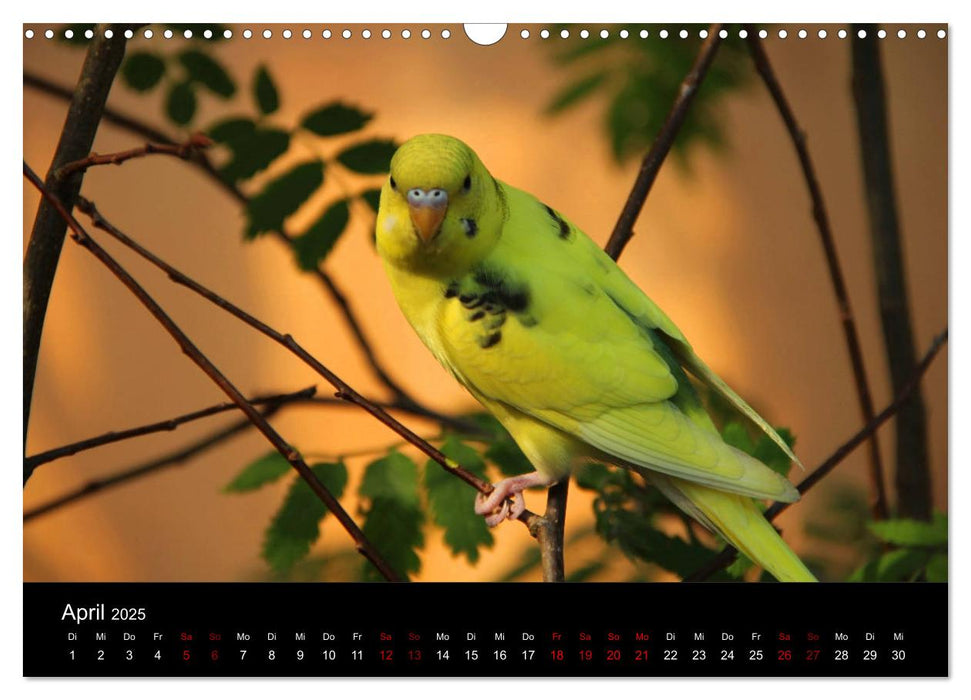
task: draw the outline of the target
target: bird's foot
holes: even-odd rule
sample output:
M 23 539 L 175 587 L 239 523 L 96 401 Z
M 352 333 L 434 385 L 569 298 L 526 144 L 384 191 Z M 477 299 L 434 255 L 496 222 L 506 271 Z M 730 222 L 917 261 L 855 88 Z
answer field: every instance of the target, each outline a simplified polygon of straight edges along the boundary
M 495 527 L 506 519 L 515 520 L 525 511 L 525 502 L 522 491 L 533 486 L 548 486 L 556 480 L 537 472 L 524 475 L 505 479 L 493 485 L 493 491 L 487 495 L 479 493 L 476 498 L 475 505 L 475 513 L 485 516 L 486 523 L 490 527 Z

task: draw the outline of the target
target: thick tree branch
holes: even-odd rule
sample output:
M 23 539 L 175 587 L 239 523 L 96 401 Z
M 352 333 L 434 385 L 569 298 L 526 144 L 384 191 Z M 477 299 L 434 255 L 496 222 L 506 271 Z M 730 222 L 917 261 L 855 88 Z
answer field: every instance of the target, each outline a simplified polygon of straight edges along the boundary
M 565 520 L 569 485 L 570 479 L 567 477 L 550 487 L 547 494 L 547 507 L 543 516 L 533 515 L 526 520 L 530 533 L 537 541 L 540 548 L 543 582 L 561 582 L 565 581 L 564 546 Z
M 393 404 L 397 408 L 447 421 L 448 417 L 437 413 L 421 404 L 393 379 L 378 358 L 346 296 L 331 276 L 320 267 L 311 272 L 335 304 L 375 376 L 393 395 Z M 109 107 L 104 110 L 104 120 L 159 145 L 173 146 L 178 144 L 162 131 L 135 118 L 116 111 Z M 218 172 L 204 152 L 195 152 L 189 162 L 200 168 L 210 179 L 239 204 L 246 206 L 250 198 L 237 186 L 221 177 Z M 24 85 L 62 99 L 71 99 L 71 90 L 37 75 L 25 72 L 23 77 Z M 271 231 L 272 236 L 291 249 L 293 235 L 285 230 Z
M 854 316 L 823 197 L 806 143 L 805 133 L 798 124 L 792 109 L 776 77 L 755 27 L 748 26 L 747 42 L 757 70 L 768 90 L 786 127 L 797 155 L 812 205 L 812 213 L 824 252 L 829 275 L 839 311 L 855 383 L 859 407 L 864 423 L 872 422 L 874 415 L 872 397 Z M 887 498 L 882 461 L 878 440 L 875 435 L 869 440 L 869 475 L 873 499 L 872 512 L 874 519 L 885 519 L 888 514 Z
M 862 162 L 881 323 L 893 390 L 898 394 L 916 367 L 916 348 L 912 326 L 899 229 L 889 139 L 888 117 L 880 52 L 875 25 L 855 25 L 852 34 L 853 91 Z M 904 517 L 930 520 L 932 507 L 931 482 L 924 403 L 919 389 L 900 410 L 895 423 L 896 449 L 895 481 L 898 513 Z M 865 37 L 859 37 L 859 28 L 865 29 Z
M 675 140 L 686 118 L 693 100 L 722 40 L 719 34 L 722 24 L 712 24 L 691 69 L 682 82 L 677 97 L 649 151 L 644 158 L 632 189 L 605 248 L 606 252 L 616 260 L 633 235 L 633 228 L 659 171 Z
M 260 413 L 193 343 L 154 300 L 117 261 L 93 240 L 58 199 L 47 190 L 45 186 L 25 162 L 24 174 L 63 218 L 71 231 L 71 238 L 105 265 L 138 299 L 174 339 L 185 354 L 215 383 L 222 389 L 266 438 L 288 461 L 354 540 L 357 550 L 371 562 L 388 581 L 400 581 L 404 580 L 380 555 L 338 501 L 308 466 L 295 448 L 288 444 Z
M 949 331 L 945 330 L 935 338 L 930 347 L 915 369 L 914 373 L 893 401 L 852 437 L 841 445 L 796 487 L 802 495 L 818 483 L 837 466 L 857 447 L 863 442 L 871 438 L 881 425 L 898 413 L 907 403 L 914 392 L 919 389 L 921 379 L 947 340 Z M 730 546 L 724 549 L 705 566 L 684 579 L 686 581 L 701 581 L 731 564 L 737 555 L 737 550 Z M 793 504 L 789 503 L 775 502 L 764 514 L 767 519 L 771 521 Z
M 113 38 L 105 38 L 105 25 L 99 25 L 89 46 L 77 85 L 70 95 L 70 105 L 46 180 L 46 187 L 60 200 L 72 208 L 83 178 L 79 175 L 62 179 L 56 174 L 62 166 L 87 155 L 93 143 L 112 82 L 124 56 L 125 49 L 124 26 L 113 26 Z M 23 439 L 25 448 L 37 364 L 47 307 L 67 226 L 47 200 L 42 199 L 35 218 L 23 263 L 23 310 L 24 316 L 23 339 Z M 25 485 L 31 473 L 26 467 L 23 476 Z
M 113 431 L 46 451 L 26 458 L 25 463 L 32 470 L 43 464 L 90 449 L 117 442 L 158 432 L 173 431 L 183 424 L 229 411 L 237 410 L 238 406 L 231 402 L 225 402 L 165 420 L 120 431 Z M 313 396 L 317 388 L 312 386 L 300 391 L 253 398 L 248 401 L 253 405 L 272 405 L 277 406 Z

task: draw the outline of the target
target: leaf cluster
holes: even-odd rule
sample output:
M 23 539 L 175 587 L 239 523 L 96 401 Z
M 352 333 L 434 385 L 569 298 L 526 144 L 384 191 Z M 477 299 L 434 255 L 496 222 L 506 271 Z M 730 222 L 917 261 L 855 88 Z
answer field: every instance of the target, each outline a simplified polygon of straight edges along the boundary
M 397 144 L 388 138 L 360 138 L 349 141 L 345 138 L 363 131 L 375 114 L 336 99 L 308 110 L 295 126 L 278 124 L 282 97 L 266 64 L 255 67 L 248 88 L 252 110 L 223 117 L 203 129 L 227 156 L 218 170 L 220 177 L 235 187 L 247 185 L 291 151 L 298 140 L 301 150 L 315 154 L 260 183 L 248 200 L 244 239 L 250 241 L 270 231 L 283 231 L 285 221 L 310 202 L 323 187 L 331 169 L 344 170 L 356 180 L 386 173 Z M 189 46 L 169 55 L 147 50 L 132 51 L 126 58 L 120 72 L 124 85 L 140 93 L 165 90 L 165 114 L 176 127 L 196 128 L 200 96 L 209 95 L 224 102 L 238 95 L 237 80 L 214 55 L 190 42 Z M 315 270 L 326 258 L 351 222 L 352 202 L 357 199 L 366 205 L 365 211 L 377 212 L 380 189 L 372 184 L 354 192 L 346 192 L 324 205 L 311 224 L 290 240 L 296 264 L 302 270 Z M 326 156 L 332 139 L 342 139 L 333 156 Z
M 362 531 L 394 569 L 407 575 L 419 573 L 428 529 L 439 531 L 449 551 L 473 564 L 479 560 L 482 548 L 494 545 L 493 537 L 483 518 L 474 513 L 474 490 L 430 460 L 422 465 L 394 447 L 365 466 L 356 492 Z M 307 557 L 320 535 L 320 524 L 328 512 L 298 475 L 293 475 L 286 495 L 265 532 L 262 556 L 277 576 L 288 577 Z M 511 438 L 492 417 L 479 414 L 469 419 L 481 427 L 482 433 L 472 438 L 447 433 L 440 440 L 440 449 L 450 458 L 481 478 L 489 478 L 489 465 L 502 474 L 515 474 L 531 467 Z M 283 479 L 293 470 L 278 452 L 271 452 L 246 465 L 223 490 L 227 493 L 248 493 Z M 343 461 L 313 465 L 312 470 L 337 497 L 344 495 L 348 481 L 348 470 Z M 364 563 L 360 576 L 365 580 L 380 580 L 380 574 L 368 563 Z
M 930 522 L 907 519 L 892 519 L 868 522 L 867 528 L 881 543 L 884 551 L 852 573 L 848 580 L 862 582 L 906 582 L 913 581 L 946 582 L 948 578 L 948 518 L 946 513 L 936 512 Z
M 576 107 L 585 101 L 594 100 L 601 106 L 603 128 L 614 157 L 619 163 L 644 154 L 651 145 L 698 53 L 701 43 L 697 26 L 688 26 L 689 38 L 679 38 L 680 26 L 668 26 L 669 37 L 661 38 L 657 26 L 625 25 L 610 27 L 608 38 L 602 38 L 595 32 L 587 39 L 573 38 L 549 43 L 553 60 L 565 75 L 563 84 L 547 104 L 547 113 L 557 115 Z M 684 158 L 692 144 L 701 143 L 716 147 L 724 145 L 723 117 L 720 111 L 723 97 L 747 85 L 751 72 L 744 43 L 734 32 L 724 40 L 696 96 L 689 115 L 674 145 L 673 151 Z M 622 38 L 620 30 L 626 30 L 628 38 Z M 643 31 L 649 32 L 646 38 L 640 37 Z

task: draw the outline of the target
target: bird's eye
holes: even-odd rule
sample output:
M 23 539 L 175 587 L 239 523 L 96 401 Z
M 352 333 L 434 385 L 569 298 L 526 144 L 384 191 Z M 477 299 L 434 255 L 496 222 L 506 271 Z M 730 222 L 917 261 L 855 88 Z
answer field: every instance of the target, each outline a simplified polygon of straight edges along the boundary
M 393 189 L 397 190 L 396 183 L 393 177 L 390 177 L 390 185 Z
M 465 191 L 469 191 L 471 188 L 471 184 L 472 184 L 470 175 L 467 175 L 463 183 L 463 187 Z

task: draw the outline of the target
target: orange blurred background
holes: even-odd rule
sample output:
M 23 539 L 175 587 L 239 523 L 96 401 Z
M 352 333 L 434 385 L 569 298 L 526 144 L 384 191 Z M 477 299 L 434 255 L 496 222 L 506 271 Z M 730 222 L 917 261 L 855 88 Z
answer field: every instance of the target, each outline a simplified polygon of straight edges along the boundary
M 715 370 L 776 424 L 789 425 L 798 438 L 796 452 L 808 467 L 817 464 L 861 425 L 842 329 L 792 145 L 763 86 L 755 79 L 749 89 L 725 100 L 721 122 L 730 147 L 722 154 L 694 148 L 689 173 L 672 161 L 664 166 L 620 264 L 675 321 Z M 283 107 L 270 120 L 290 128 L 311 108 L 338 98 L 377 113 L 367 133 L 402 140 L 421 132 L 446 132 L 469 142 L 496 177 L 536 194 L 603 244 L 627 196 L 638 165 L 616 166 L 609 154 L 598 103 L 591 102 L 552 120 L 542 110 L 564 79 L 532 26 L 532 39 L 522 40 L 515 25 L 495 47 L 475 46 L 456 24 L 445 41 L 434 27 L 431 40 L 399 37 L 362 39 L 356 26 L 351 39 L 302 39 L 294 24 L 295 39 L 265 39 L 236 37 L 210 47 L 236 78 L 240 89 L 230 104 L 204 97 L 195 124 L 208 125 L 225 115 L 252 112 L 248 77 L 264 62 L 277 82 Z M 245 496 L 219 492 L 245 464 L 271 448 L 255 431 L 249 431 L 192 461 L 79 502 L 24 525 L 24 578 L 28 581 L 191 581 L 268 579 L 271 574 L 259 555 L 264 530 L 287 488 L 283 482 Z M 383 397 L 340 317 L 312 277 L 298 272 L 287 249 L 268 237 L 242 245 L 243 211 L 197 169 L 175 159 L 156 157 L 89 171 L 82 190 L 113 223 L 173 264 L 300 342 L 359 391 Z M 226 400 L 223 394 L 180 352 L 166 333 L 97 261 L 67 241 L 54 285 L 38 367 L 27 447 L 28 455 L 104 432 L 159 420 Z M 947 323 L 947 40 L 898 38 L 892 25 L 882 43 L 901 227 L 918 354 Z M 878 409 L 892 399 L 879 324 L 849 75 L 849 44 L 830 29 L 828 40 L 768 39 L 766 49 L 805 131 L 831 217 Z M 472 411 L 476 404 L 435 362 L 398 311 L 370 240 L 373 218 L 359 209 L 326 265 L 347 293 L 382 360 L 406 388 L 443 412 Z M 288 352 L 170 282 L 103 235 L 95 237 L 118 256 L 217 365 L 247 394 L 290 391 L 323 382 Z M 25 509 L 186 443 L 238 418 L 225 415 L 163 433 L 94 450 L 39 467 L 24 492 Z M 308 456 L 341 454 L 390 445 L 396 437 L 355 408 L 294 407 L 280 411 L 272 423 Z M 449 555 L 437 530 L 428 530 L 420 580 L 495 580 L 534 545 L 523 527 L 509 524 L 494 531 L 496 543 L 475 567 Z M 947 359 L 944 351 L 924 379 L 935 507 L 947 509 Z M 66 111 L 66 102 L 24 88 L 24 158 L 38 173 L 47 171 Z M 803 537 L 802 520 L 846 483 L 865 487 L 866 450 L 860 449 L 778 521 L 799 552 L 820 546 Z M 84 51 L 43 38 L 35 25 L 36 38 L 24 41 L 24 69 L 73 86 Z M 139 96 L 117 81 L 108 105 L 165 129 L 161 91 Z M 349 537 L 328 517 L 313 555 L 325 557 L 348 550 Z M 142 139 L 103 123 L 94 146 L 102 154 L 139 145 Z M 568 533 L 591 527 L 589 493 L 572 489 Z M 340 187 L 333 179 L 291 222 L 294 231 L 310 223 Z M 135 38 L 129 48 L 175 53 L 185 41 Z M 352 458 L 345 507 L 356 513 L 354 492 L 367 458 Z M 37 208 L 38 194 L 24 184 L 24 246 Z M 593 556 L 589 547 L 567 548 L 567 573 Z M 600 578 L 622 578 L 631 568 L 619 552 Z M 890 426 L 880 432 L 885 464 L 894 463 Z M 404 422 L 429 436 L 436 426 L 407 416 Z M 526 503 L 540 511 L 543 495 L 530 491 Z

